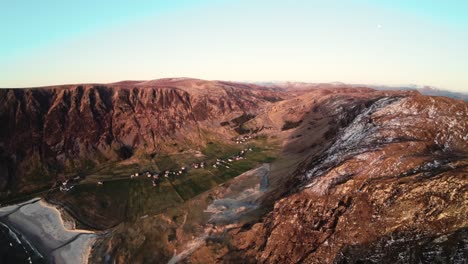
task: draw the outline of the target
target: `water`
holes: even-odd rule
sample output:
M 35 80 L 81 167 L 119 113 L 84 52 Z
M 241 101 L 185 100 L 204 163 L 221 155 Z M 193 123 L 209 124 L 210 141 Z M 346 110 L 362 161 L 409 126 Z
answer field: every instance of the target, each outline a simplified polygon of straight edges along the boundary
M 11 229 L 6 225 L 0 221 L 0 263 L 5 264 L 32 264 L 32 263 L 36 264 L 47 263 L 47 262 L 37 250 L 33 248 L 25 238 L 20 234 Z
M 83 263 L 87 259 L 88 249 L 93 241 L 94 233 L 86 230 L 70 230 L 66 228 L 60 213 L 56 208 L 43 202 L 39 198 L 35 198 L 26 202 L 0 208 L 0 263 L 11 263 L 18 264 L 27 263 L 31 264 L 36 263 Z

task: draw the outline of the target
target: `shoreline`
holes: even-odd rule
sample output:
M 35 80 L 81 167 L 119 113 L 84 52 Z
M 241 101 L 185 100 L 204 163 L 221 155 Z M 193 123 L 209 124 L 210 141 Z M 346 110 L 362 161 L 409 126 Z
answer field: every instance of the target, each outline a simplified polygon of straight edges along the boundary
M 70 216 L 64 216 L 61 210 L 39 198 L 35 198 L 30 200 L 16 205 L 12 205 L 0 208 L 0 221 L 12 230 L 14 230 L 18 233 L 43 256 L 46 260 L 57 263 L 87 263 L 93 245 L 97 236 L 94 231 L 79 229 L 75 229 L 75 224 Z

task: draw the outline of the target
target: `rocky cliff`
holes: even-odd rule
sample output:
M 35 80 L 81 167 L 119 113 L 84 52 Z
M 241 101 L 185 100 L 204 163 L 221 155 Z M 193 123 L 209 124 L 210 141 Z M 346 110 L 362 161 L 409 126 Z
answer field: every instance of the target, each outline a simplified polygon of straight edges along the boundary
M 177 151 L 183 148 L 196 147 L 206 144 L 205 129 L 209 133 L 222 133 L 212 128 L 220 127 L 219 123 L 241 114 L 259 111 L 264 105 L 283 98 L 286 94 L 265 88 L 226 82 L 213 82 L 191 79 L 163 79 L 149 82 L 124 82 L 105 85 L 72 85 L 27 89 L 0 89 L 0 121 L 2 125 L 0 132 L 0 190 L 28 188 L 33 182 L 49 184 L 62 174 L 89 169 L 104 162 L 124 160 L 136 155 L 155 155 Z
M 312 151 L 293 175 L 284 197 L 274 203 L 274 208 L 260 223 L 232 231 L 231 253 L 224 256 L 223 261 L 230 262 L 240 258 L 252 263 L 463 263 L 467 260 L 468 192 L 468 106 L 466 102 L 439 97 L 413 96 L 385 96 L 362 105 L 335 102 L 335 120 L 341 124 L 334 135 L 330 145 L 320 152 Z M 302 137 L 314 136 L 310 132 Z

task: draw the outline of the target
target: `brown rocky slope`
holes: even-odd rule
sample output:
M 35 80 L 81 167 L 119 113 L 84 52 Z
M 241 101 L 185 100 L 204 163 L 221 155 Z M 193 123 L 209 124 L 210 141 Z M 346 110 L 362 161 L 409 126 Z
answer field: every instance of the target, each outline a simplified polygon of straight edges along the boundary
M 335 105 L 335 120 L 342 124 L 333 137 L 332 144 L 320 152 L 310 151 L 309 156 L 297 170 L 284 191 L 285 197 L 275 202 L 273 210 L 259 223 L 231 231 L 230 253 L 218 258 L 223 262 L 235 262 L 240 259 L 246 262 L 261 263 L 465 263 L 467 259 L 468 195 L 468 103 L 441 97 L 428 97 L 415 94 L 407 97 L 391 96 L 371 101 L 364 107 L 356 109 L 356 105 L 349 104 Z M 346 107 L 349 111 L 339 111 L 340 107 Z M 302 137 L 311 137 L 311 132 Z

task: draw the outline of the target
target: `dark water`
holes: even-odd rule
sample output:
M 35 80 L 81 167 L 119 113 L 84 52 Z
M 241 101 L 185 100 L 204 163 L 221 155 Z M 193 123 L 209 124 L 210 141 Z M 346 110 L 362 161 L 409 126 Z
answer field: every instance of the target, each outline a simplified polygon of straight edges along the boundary
M 11 229 L 7 226 L 0 222 L 0 263 L 3 264 L 26 264 L 47 263 L 47 261 L 41 256 L 39 252 L 32 248 L 24 237 L 20 234 Z

